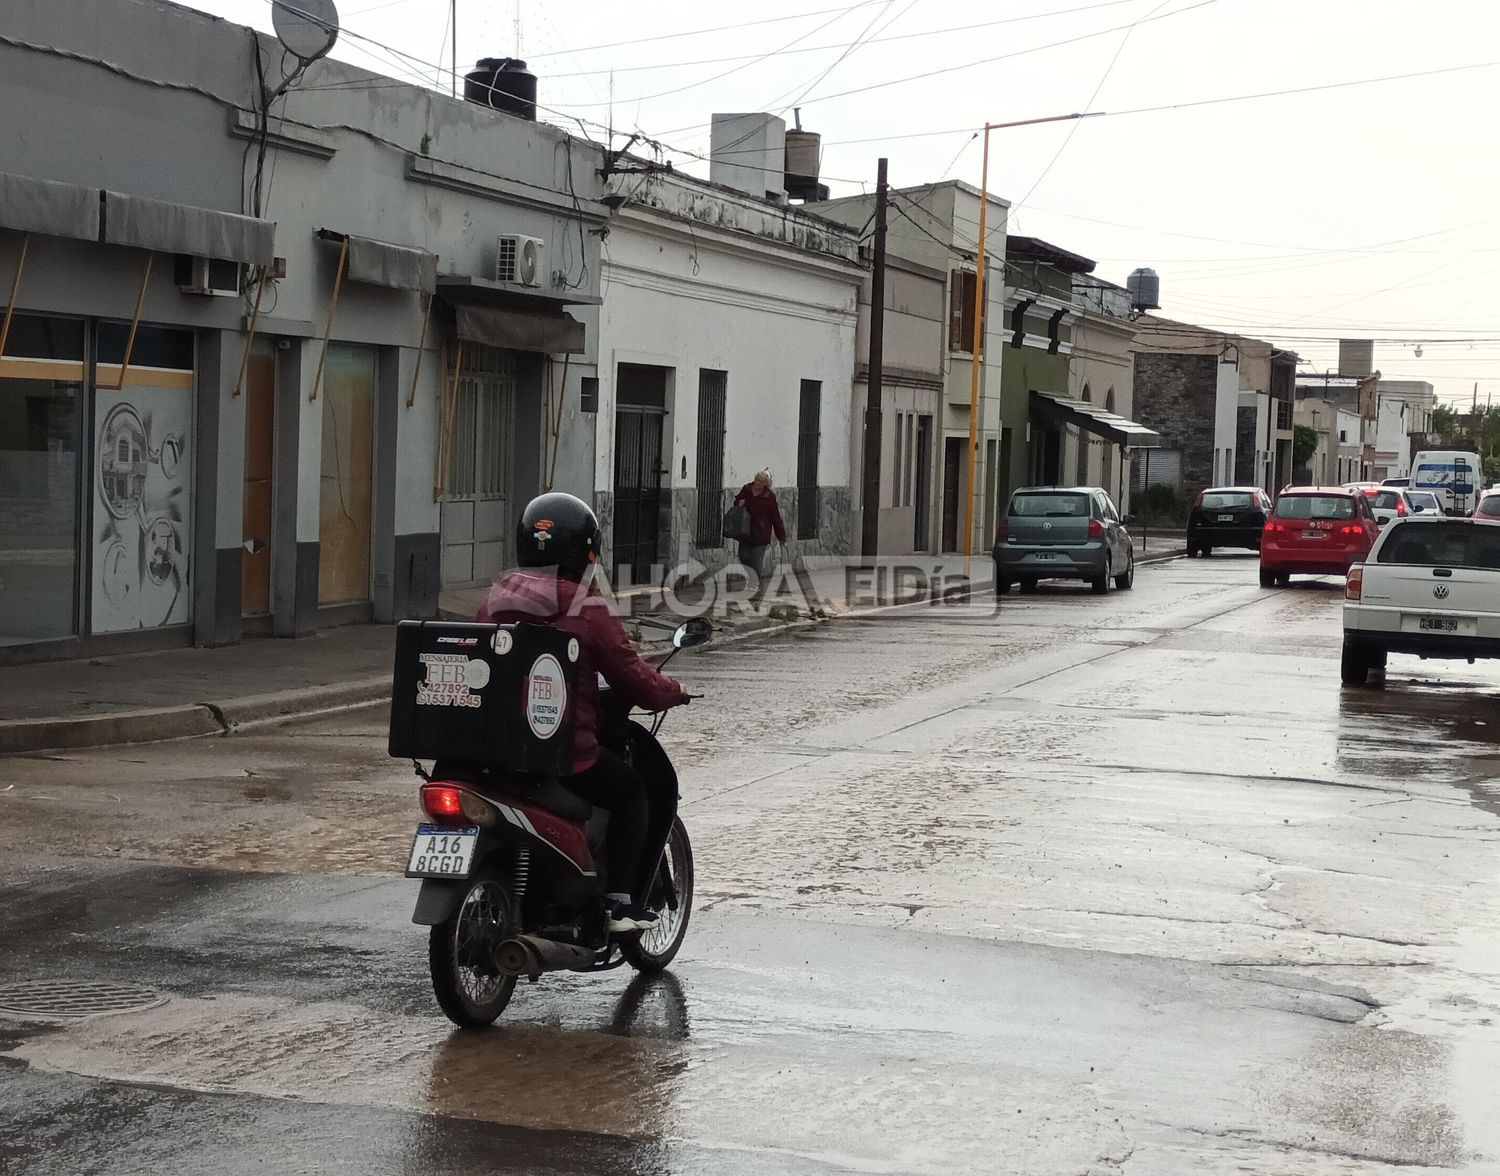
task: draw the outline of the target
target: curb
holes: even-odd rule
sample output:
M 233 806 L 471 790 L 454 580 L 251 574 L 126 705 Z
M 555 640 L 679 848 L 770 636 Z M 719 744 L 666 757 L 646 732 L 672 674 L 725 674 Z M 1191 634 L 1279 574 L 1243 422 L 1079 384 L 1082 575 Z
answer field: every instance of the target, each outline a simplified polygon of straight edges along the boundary
M 50 750 L 77 749 L 119 744 L 151 742 L 221 733 L 223 728 L 213 708 L 204 704 L 185 704 L 173 707 L 120 711 L 78 718 L 43 718 L 0 721 L 0 754 L 12 754 Z

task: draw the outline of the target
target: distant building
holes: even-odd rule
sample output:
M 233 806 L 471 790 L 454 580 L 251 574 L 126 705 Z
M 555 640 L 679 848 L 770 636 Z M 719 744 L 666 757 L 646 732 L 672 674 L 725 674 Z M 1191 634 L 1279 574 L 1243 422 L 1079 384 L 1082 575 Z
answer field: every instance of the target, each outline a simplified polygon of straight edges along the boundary
M 1379 477 L 1404 477 L 1409 475 L 1411 458 L 1421 445 L 1417 439 L 1431 432 L 1432 412 L 1436 405 L 1436 395 L 1432 384 L 1424 381 L 1380 378 L 1377 383 L 1378 409 L 1376 469 Z
M 1151 455 L 1150 468 L 1138 461 L 1135 473 L 1136 481 L 1171 482 L 1193 492 L 1214 484 L 1257 485 L 1273 493 L 1292 478 L 1293 402 L 1297 356 L 1266 341 L 1226 333 L 1150 315 L 1137 323 L 1133 412 L 1141 423 L 1162 433 L 1162 450 Z

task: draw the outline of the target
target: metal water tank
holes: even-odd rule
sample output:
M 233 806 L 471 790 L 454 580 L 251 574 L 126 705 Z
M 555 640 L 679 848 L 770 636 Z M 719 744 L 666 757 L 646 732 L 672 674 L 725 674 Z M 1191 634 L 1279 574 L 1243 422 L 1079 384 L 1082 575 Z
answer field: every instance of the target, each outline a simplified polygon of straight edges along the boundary
M 466 75 L 464 92 L 466 100 L 532 121 L 536 119 L 537 77 L 527 70 L 525 60 L 509 58 L 486 58 L 477 62 L 475 69 Z
M 1138 311 L 1152 310 L 1160 308 L 1160 279 L 1153 269 L 1142 267 L 1131 272 L 1128 277 L 1126 286 L 1132 309 Z

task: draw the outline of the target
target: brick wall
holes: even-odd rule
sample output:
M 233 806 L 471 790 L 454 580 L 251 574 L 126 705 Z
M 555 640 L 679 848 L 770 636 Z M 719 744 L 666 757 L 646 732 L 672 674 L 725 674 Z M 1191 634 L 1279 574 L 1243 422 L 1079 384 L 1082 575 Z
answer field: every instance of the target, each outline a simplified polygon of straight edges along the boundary
M 1167 354 L 1137 354 L 1135 358 L 1133 418 L 1160 433 L 1163 448 L 1180 450 L 1183 487 L 1195 491 L 1209 485 L 1212 479 L 1215 407 L 1219 360 L 1213 355 Z

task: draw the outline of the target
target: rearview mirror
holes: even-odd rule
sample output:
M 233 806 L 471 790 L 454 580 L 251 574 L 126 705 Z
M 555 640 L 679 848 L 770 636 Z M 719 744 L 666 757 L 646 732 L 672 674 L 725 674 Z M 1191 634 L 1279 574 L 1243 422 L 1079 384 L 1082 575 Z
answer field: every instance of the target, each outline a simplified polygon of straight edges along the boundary
M 1122 520 L 1123 525 L 1130 526 L 1136 522 L 1136 516 L 1133 514 L 1125 514 Z
M 712 625 L 704 618 L 699 617 L 689 619 L 677 628 L 673 634 L 672 643 L 675 649 L 681 649 L 706 643 L 711 639 Z

